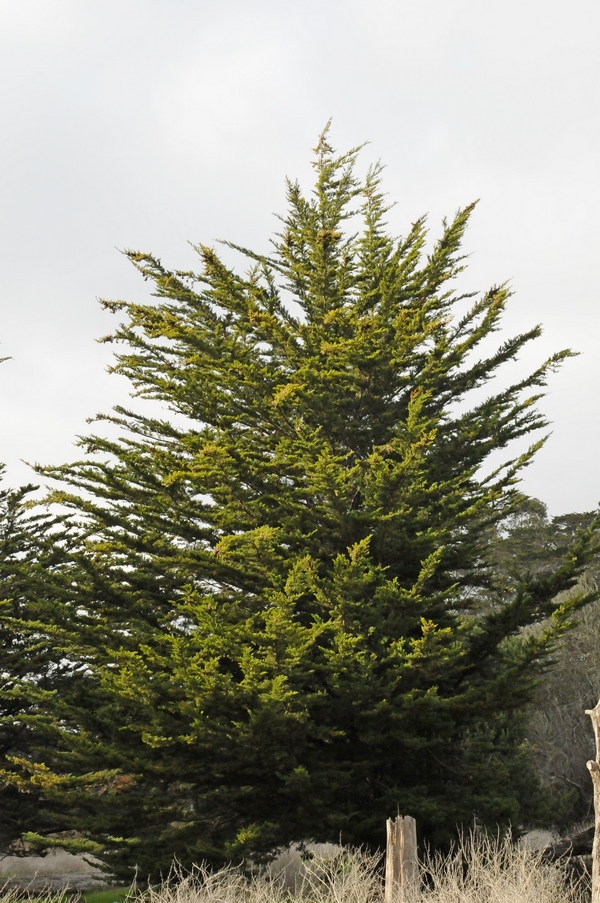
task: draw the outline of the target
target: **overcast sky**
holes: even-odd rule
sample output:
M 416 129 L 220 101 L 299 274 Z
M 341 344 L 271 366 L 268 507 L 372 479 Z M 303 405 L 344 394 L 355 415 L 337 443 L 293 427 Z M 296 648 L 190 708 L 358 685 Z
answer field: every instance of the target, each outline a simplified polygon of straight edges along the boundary
M 195 261 L 189 243 L 224 238 L 264 251 L 277 223 L 272 214 L 284 211 L 284 176 L 298 177 L 310 189 L 310 150 L 326 121 L 333 116 L 332 141 L 341 150 L 369 140 L 364 164 L 380 159 L 387 165 L 385 187 L 397 205 L 390 218 L 391 228 L 401 234 L 416 217 L 427 212 L 433 236 L 442 218 L 475 198 L 482 199 L 467 234 L 465 248 L 472 256 L 462 285 L 478 291 L 509 278 L 515 293 L 506 321 L 506 335 L 542 322 L 545 336 L 530 346 L 523 367 L 533 368 L 551 352 L 569 346 L 582 353 L 553 378 L 543 408 L 553 425 L 551 438 L 525 476 L 522 488 L 546 502 L 552 514 L 595 508 L 600 499 L 598 391 L 600 387 L 598 262 L 600 202 L 599 154 L 600 2 L 587 0 L 253 0 L 0 0 L 0 316 L 0 355 L 13 358 L 0 367 L 1 460 L 6 461 L 8 485 L 31 481 L 31 473 L 22 462 L 60 463 L 76 457 L 75 436 L 86 432 L 86 418 L 127 398 L 126 382 L 106 373 L 112 349 L 94 341 L 114 327 L 112 317 L 100 310 L 96 297 L 146 299 L 148 289 L 117 249 L 151 250 L 172 267 L 192 267 Z

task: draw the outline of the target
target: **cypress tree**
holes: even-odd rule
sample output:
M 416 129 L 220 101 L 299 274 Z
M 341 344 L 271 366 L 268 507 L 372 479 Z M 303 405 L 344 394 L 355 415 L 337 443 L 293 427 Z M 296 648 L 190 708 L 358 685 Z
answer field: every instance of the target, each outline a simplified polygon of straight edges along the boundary
M 539 326 L 483 352 L 500 323 L 510 292 L 503 283 L 478 296 L 457 292 L 454 283 L 465 265 L 460 246 L 474 205 L 460 210 L 428 253 L 424 218 L 399 239 L 389 236 L 378 165 L 361 181 L 356 174 L 357 149 L 337 156 L 324 132 L 315 151 L 315 191 L 306 197 L 294 181 L 287 184 L 288 208 L 269 256 L 231 245 L 250 262 L 244 276 L 233 270 L 208 246 L 198 245 L 201 273 L 172 271 L 150 253 L 126 252 L 155 294 L 147 303 L 102 302 L 122 320 L 108 340 L 120 344 L 113 370 L 129 379 L 136 396 L 161 404 L 99 416 L 117 430 L 116 439 L 94 434 L 81 441 L 87 455 L 77 463 L 43 471 L 63 484 L 51 499 L 72 510 L 85 530 L 77 556 L 77 591 L 64 601 L 60 643 L 86 670 L 87 691 L 62 703 L 63 767 L 81 780 L 63 804 L 73 820 L 106 845 L 106 855 L 118 873 L 137 863 L 145 874 L 166 868 L 174 855 L 182 862 L 234 860 L 303 838 L 382 845 L 385 818 L 398 811 L 416 816 L 421 832 L 436 845 L 446 843 L 460 823 L 519 824 L 539 811 L 520 717 L 553 646 L 569 626 L 583 594 L 557 604 L 556 593 L 574 584 L 588 556 L 591 533 L 582 533 L 553 570 L 496 588 L 486 545 L 490 530 L 517 510 L 519 475 L 543 442 L 544 418 L 536 406 L 549 375 L 570 353 L 564 350 L 508 386 L 503 373 L 540 333 Z M 533 435 L 528 451 L 497 456 L 515 440 Z M 86 781 L 85 774 L 103 768 L 111 778 Z

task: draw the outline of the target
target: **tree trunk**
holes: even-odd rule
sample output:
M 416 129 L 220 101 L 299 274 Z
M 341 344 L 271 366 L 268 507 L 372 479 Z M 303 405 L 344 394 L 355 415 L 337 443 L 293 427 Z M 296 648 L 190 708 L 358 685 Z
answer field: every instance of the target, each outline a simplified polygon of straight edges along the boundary
M 409 903 L 419 886 L 416 830 L 416 820 L 410 816 L 404 816 L 398 815 L 395 820 L 387 819 L 386 826 L 387 839 L 385 877 L 385 894 L 384 903 Z
M 595 816 L 595 831 L 592 852 L 592 903 L 600 903 L 600 700 L 595 708 L 585 712 L 591 717 L 596 741 L 596 759 L 587 762 L 593 784 Z

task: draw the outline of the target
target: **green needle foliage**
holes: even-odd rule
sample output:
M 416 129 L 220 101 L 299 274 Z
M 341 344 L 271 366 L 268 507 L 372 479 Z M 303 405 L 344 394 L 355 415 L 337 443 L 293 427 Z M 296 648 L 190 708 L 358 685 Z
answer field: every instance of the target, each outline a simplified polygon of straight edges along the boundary
M 46 713 L 47 704 L 74 678 L 70 663 L 62 658 L 59 648 L 48 631 L 49 622 L 59 624 L 64 605 L 58 603 L 64 581 L 63 571 L 67 549 L 57 541 L 58 521 L 37 509 L 27 498 L 36 487 L 29 485 L 16 490 L 0 489 L 0 764 L 9 763 L 9 768 L 0 768 L 0 804 L 2 811 L 0 826 L 0 847 L 3 851 L 25 831 L 32 828 L 51 830 L 54 824 L 40 812 L 40 794 L 49 777 L 38 755 L 38 746 L 45 747 L 51 738 L 57 735 L 54 719 Z
M 33 753 L 36 723 L 41 721 L 37 703 L 60 679 L 60 671 L 43 631 L 36 634 L 25 625 L 38 617 L 43 607 L 48 622 L 47 599 L 40 567 L 43 560 L 47 584 L 52 580 L 50 573 L 57 556 L 53 541 L 47 538 L 53 522 L 43 515 L 29 511 L 28 495 L 37 487 L 29 485 L 16 490 L 0 488 L 0 761 Z M 39 814 L 39 794 L 34 786 L 21 786 L 29 792 L 25 795 L 20 794 L 14 781 L 6 780 L 6 773 L 0 769 L 0 850 L 5 851 L 8 845 L 32 824 L 45 825 Z M 0 465 L 0 480 L 4 475 L 4 465 Z M 9 359 L 0 357 L 0 363 Z
M 527 377 L 508 384 L 503 371 L 541 332 L 537 327 L 488 350 L 510 294 L 505 284 L 476 297 L 455 292 L 454 281 L 464 267 L 460 247 L 473 206 L 460 210 L 428 253 L 423 219 L 398 241 L 386 233 L 387 210 L 376 165 L 361 182 L 356 174 L 357 149 L 337 157 L 323 134 L 316 150 L 314 191 L 307 198 L 296 183 L 288 183 L 288 211 L 268 257 L 238 247 L 251 263 L 247 275 L 235 273 L 210 247 L 200 246 L 201 274 L 169 271 L 152 255 L 128 251 L 128 257 L 154 289 L 155 300 L 145 304 L 104 302 L 123 317 L 111 340 L 122 345 L 113 370 L 129 379 L 137 396 L 162 403 L 164 416 L 119 408 L 103 418 L 119 429 L 117 438 L 88 437 L 84 461 L 44 472 L 64 484 L 52 499 L 73 510 L 82 525 L 77 584 L 60 642 L 87 669 L 81 692 L 61 701 L 63 768 L 76 775 L 61 804 L 70 819 L 106 844 L 105 854 L 118 874 L 138 863 L 144 874 L 167 870 L 174 855 L 182 862 L 238 860 L 302 838 L 381 846 L 385 819 L 398 811 L 416 816 L 421 832 L 435 844 L 446 844 L 460 823 L 519 824 L 540 811 L 520 721 L 546 657 L 586 595 L 555 604 L 556 593 L 574 584 L 589 554 L 590 535 L 583 532 L 556 568 L 496 593 L 486 547 L 491 528 L 509 516 L 521 499 L 515 486 L 542 439 L 517 456 L 497 451 L 547 426 L 536 405 L 548 376 L 570 352 L 557 353 Z M 523 628 L 549 618 L 549 627 L 523 635 Z M 104 778 L 84 777 L 105 768 Z

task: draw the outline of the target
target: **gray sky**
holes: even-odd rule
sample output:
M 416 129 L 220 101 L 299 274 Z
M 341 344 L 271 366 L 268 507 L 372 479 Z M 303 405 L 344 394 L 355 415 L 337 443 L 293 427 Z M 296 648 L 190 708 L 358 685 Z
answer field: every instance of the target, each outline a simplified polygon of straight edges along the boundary
M 464 248 L 473 255 L 462 285 L 478 291 L 509 278 L 515 293 L 506 321 L 506 335 L 542 322 L 545 336 L 530 347 L 522 366 L 530 370 L 553 351 L 568 346 L 582 353 L 553 378 L 543 408 L 553 423 L 553 435 L 524 478 L 523 489 L 547 502 L 552 514 L 594 508 L 600 499 L 598 389 L 600 384 L 598 247 L 600 235 L 599 0 L 276 0 L 0 0 L 0 255 L 2 260 L 0 354 L 13 357 L 0 368 L 1 460 L 5 461 L 10 486 L 32 479 L 22 460 L 57 464 L 75 458 L 74 439 L 86 431 L 85 418 L 126 399 L 127 383 L 105 372 L 112 351 L 94 340 L 112 329 L 113 319 L 101 311 L 95 297 L 144 299 L 148 289 L 117 249 L 129 247 L 153 252 L 174 268 L 195 265 L 188 241 L 209 243 L 222 237 L 263 251 L 277 226 L 273 213 L 284 210 L 284 177 L 289 174 L 310 187 L 310 150 L 327 119 L 333 117 L 332 141 L 341 150 L 369 139 L 363 160 L 386 162 L 386 188 L 397 203 L 389 221 L 399 234 L 420 214 L 428 212 L 434 237 L 443 216 L 480 197 Z

